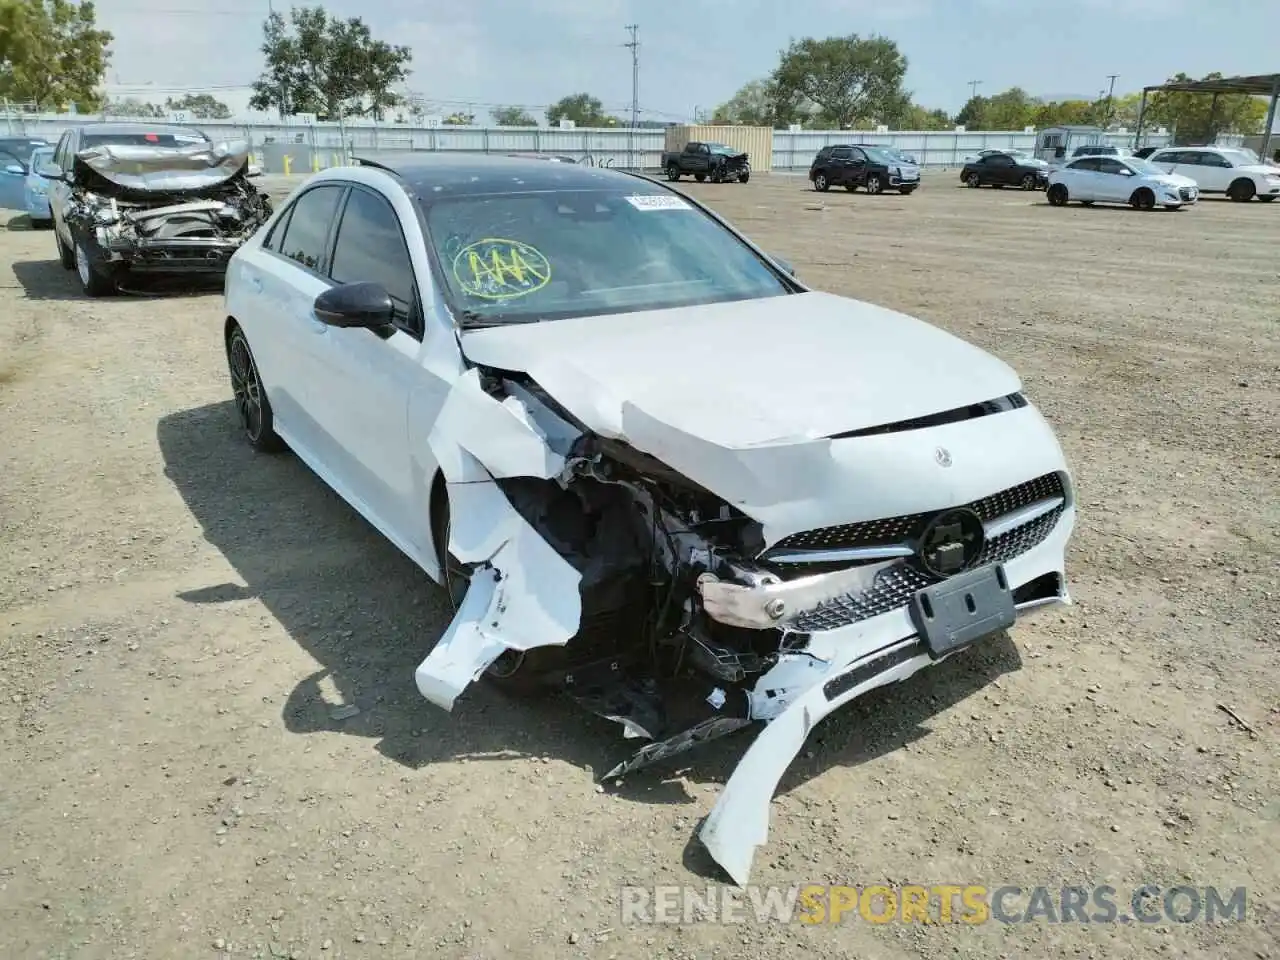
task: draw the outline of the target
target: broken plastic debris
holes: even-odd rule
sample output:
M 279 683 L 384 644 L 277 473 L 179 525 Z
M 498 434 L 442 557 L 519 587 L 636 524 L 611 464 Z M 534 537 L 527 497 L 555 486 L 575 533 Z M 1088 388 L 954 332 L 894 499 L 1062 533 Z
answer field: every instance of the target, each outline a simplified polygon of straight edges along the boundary
M 726 702 L 726 695 L 723 689 L 716 687 L 706 699 L 709 704 L 715 709 L 718 710 L 722 708 Z
M 329 714 L 332 720 L 339 721 L 351 718 L 357 716 L 360 712 L 359 707 L 354 704 L 343 704 L 331 708 Z

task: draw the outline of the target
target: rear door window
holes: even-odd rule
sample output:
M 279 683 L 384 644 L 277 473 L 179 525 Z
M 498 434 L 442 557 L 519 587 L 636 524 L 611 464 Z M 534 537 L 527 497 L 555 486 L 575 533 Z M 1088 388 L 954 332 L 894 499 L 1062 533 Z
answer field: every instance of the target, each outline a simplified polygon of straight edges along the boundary
M 285 231 L 279 242 L 278 253 L 312 271 L 323 273 L 327 262 L 327 245 L 333 220 L 345 188 L 342 184 L 320 186 L 309 190 L 297 199 L 293 205 Z

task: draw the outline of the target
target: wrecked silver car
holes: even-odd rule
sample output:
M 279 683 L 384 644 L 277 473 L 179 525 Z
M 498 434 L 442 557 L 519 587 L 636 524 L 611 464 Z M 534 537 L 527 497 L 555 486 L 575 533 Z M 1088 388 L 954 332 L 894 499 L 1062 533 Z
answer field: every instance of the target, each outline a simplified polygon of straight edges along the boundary
M 604 776 L 622 777 L 740 728 L 761 726 L 699 835 L 734 880 L 745 883 L 755 848 L 766 841 L 770 797 L 815 724 L 868 690 L 896 681 L 1008 628 L 1026 611 L 1068 601 L 1063 555 L 1076 518 L 1072 482 L 1056 437 L 1006 364 L 938 328 L 872 304 L 814 291 L 708 210 L 657 181 L 618 172 L 535 160 L 415 156 L 328 170 L 311 177 L 233 258 L 227 275 L 225 345 L 236 408 L 247 440 L 260 451 L 290 449 L 435 580 L 449 588 L 456 616 L 415 670 L 419 692 L 445 710 L 480 676 L 513 691 L 560 690 L 615 723 L 634 748 Z
M 272 215 L 270 200 L 249 181 L 250 153 L 248 141 L 215 143 L 199 130 L 178 126 L 103 123 L 74 128 L 64 133 L 50 162 L 38 173 L 52 181 L 50 203 L 59 258 L 66 268 L 76 270 L 85 293 L 93 297 L 111 293 L 133 276 L 144 274 L 222 274 L 231 255 Z

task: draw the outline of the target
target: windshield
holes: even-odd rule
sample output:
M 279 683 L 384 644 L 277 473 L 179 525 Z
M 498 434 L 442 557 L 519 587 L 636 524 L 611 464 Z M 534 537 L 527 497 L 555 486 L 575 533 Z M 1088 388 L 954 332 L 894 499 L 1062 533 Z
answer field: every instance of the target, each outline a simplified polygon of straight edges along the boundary
M 1152 163 L 1144 159 L 1135 157 L 1128 157 L 1123 161 L 1138 174 L 1149 176 L 1167 176 L 1166 172 Z
M 81 139 L 81 150 L 104 145 L 152 146 L 172 148 L 207 142 L 207 138 L 194 131 L 187 134 L 159 133 L 140 132 L 136 133 L 84 134 Z
M 30 164 L 30 158 L 36 149 L 47 145 L 44 141 L 36 140 L 0 140 L 0 151 L 12 155 L 25 164 Z
M 726 145 L 717 143 L 708 143 L 706 145 L 711 153 L 721 154 L 735 156 L 742 151 Z
M 1252 149 L 1240 147 L 1242 148 L 1223 149 L 1219 151 L 1230 161 L 1234 164 L 1239 165 L 1245 164 L 1246 165 L 1260 163 L 1260 158 Z
M 792 292 L 780 276 L 728 230 L 677 194 L 639 182 L 606 190 L 516 193 L 454 198 L 424 202 L 429 238 L 442 272 L 446 298 L 463 325 L 488 325 L 669 308 L 776 296 Z
M 893 151 L 882 148 L 870 147 L 862 148 L 871 160 L 880 163 L 893 164 L 902 162 L 899 156 Z

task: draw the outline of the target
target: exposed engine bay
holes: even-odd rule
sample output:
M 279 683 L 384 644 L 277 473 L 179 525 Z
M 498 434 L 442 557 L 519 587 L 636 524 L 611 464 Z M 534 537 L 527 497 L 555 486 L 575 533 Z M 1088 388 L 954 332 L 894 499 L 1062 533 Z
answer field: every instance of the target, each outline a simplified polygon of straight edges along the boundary
M 525 371 L 487 365 L 477 356 L 502 356 L 503 346 L 484 348 L 484 332 L 471 336 L 473 365 L 454 386 L 428 440 L 445 476 L 450 513 L 448 557 L 465 568 L 468 585 L 449 628 L 415 673 L 419 691 L 445 710 L 481 674 L 506 687 L 557 687 L 643 745 L 603 775 L 618 778 L 745 727 L 766 724 L 736 769 L 700 835 L 706 847 L 736 881 L 746 883 L 754 850 L 766 840 L 769 799 L 814 724 L 870 689 L 902 679 L 1007 626 L 1025 610 L 1068 601 L 1062 553 L 1075 520 L 1070 481 L 1056 440 L 1020 394 L 837 437 L 732 451 L 700 440 L 624 402 L 619 420 L 591 409 L 594 385 L 554 365 Z M 849 489 L 835 465 L 850 450 L 865 463 L 893 463 L 892 450 L 924 447 L 932 462 L 936 438 L 993 437 L 985 462 L 960 484 L 916 488 L 900 500 L 934 498 L 932 508 L 895 516 L 869 512 L 866 521 L 805 525 L 807 518 L 821 518 L 832 489 Z M 923 591 L 943 604 L 953 595 L 990 606 L 970 633 L 949 646 L 925 629 L 913 605 Z M 991 489 L 1003 474 L 1017 481 Z
M 230 257 L 272 214 L 271 202 L 248 180 L 250 151 L 247 141 L 215 144 L 204 142 L 176 147 L 125 145 L 101 145 L 83 151 L 75 156 L 72 185 L 64 216 L 76 244 L 83 244 L 97 271 L 115 276 L 125 273 L 223 273 Z

